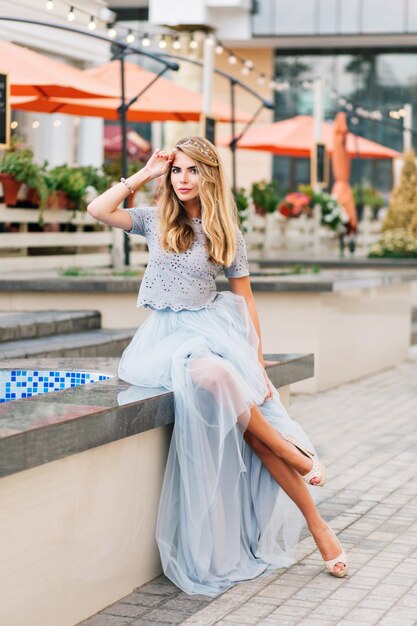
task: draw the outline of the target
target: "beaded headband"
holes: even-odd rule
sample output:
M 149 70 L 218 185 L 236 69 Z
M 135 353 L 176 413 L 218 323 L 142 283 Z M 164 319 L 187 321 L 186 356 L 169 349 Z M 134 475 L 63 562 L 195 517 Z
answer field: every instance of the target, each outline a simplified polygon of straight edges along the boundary
M 193 146 L 195 148 L 212 162 L 213 166 L 218 166 L 218 161 L 216 157 L 212 154 L 208 145 L 204 143 L 201 145 L 195 140 L 190 139 L 182 143 L 177 144 L 175 147 L 180 148 L 188 146 Z

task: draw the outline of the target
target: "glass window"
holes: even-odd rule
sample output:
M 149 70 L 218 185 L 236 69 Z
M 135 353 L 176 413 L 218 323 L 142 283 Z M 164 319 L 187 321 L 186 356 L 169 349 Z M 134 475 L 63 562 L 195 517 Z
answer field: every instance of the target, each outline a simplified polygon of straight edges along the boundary
M 280 120 L 302 114 L 312 116 L 314 103 L 312 88 L 308 83 L 318 76 L 325 76 L 325 119 L 333 119 L 340 107 L 339 98 L 344 97 L 356 107 L 362 107 L 369 111 L 380 111 L 383 116 L 383 123 L 359 117 L 357 125 L 351 125 L 351 131 L 359 135 L 387 146 L 399 151 L 403 148 L 402 124 L 389 117 L 389 110 L 399 110 L 406 103 L 413 103 L 413 128 L 417 128 L 417 51 L 397 52 L 377 52 L 372 50 L 346 54 L 315 53 L 284 55 L 276 50 L 276 73 L 280 80 L 287 81 L 292 85 L 287 91 L 276 93 L 275 119 Z M 389 192 L 392 180 L 392 165 L 390 161 L 361 159 L 359 154 L 352 162 L 352 181 L 357 182 L 363 177 L 379 188 L 381 192 Z M 283 184 L 294 189 L 299 182 L 304 182 L 305 170 L 299 163 L 293 163 L 294 158 L 274 158 L 274 173 Z

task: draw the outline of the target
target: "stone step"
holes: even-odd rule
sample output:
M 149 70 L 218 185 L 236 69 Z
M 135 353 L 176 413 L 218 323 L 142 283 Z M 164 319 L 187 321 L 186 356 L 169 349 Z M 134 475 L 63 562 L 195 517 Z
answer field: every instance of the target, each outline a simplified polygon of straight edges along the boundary
M 123 350 L 128 344 L 137 329 L 94 329 L 89 331 L 54 335 L 47 338 L 41 337 L 0 343 L 0 359 L 38 357 L 67 357 L 71 356 L 86 357 L 98 356 L 109 357 L 120 357 Z
M 45 311 L 24 311 L 0 312 L 0 342 L 11 342 L 35 338 L 46 337 L 59 334 L 75 333 L 101 328 L 101 315 L 99 311 L 83 310 L 59 311 L 47 310 Z

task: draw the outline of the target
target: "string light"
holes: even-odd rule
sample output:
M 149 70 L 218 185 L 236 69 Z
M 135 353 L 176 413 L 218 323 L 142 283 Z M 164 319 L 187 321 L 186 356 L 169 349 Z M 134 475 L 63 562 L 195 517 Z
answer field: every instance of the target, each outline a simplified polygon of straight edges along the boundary
M 234 54 L 230 54 L 228 58 L 228 60 L 229 64 L 234 65 L 236 64 L 237 60 L 236 56 Z
M 72 22 L 73 20 L 74 22 L 75 16 L 74 7 L 72 6 L 71 6 L 67 16 L 68 21 Z
M 181 43 L 179 37 L 179 35 L 176 35 L 174 40 L 172 44 L 173 49 L 178 50 L 181 48 Z
M 127 43 L 132 44 L 135 42 L 135 36 L 130 28 L 126 37 L 126 39 Z
M 224 51 L 224 50 L 223 46 L 219 43 L 218 43 L 215 48 L 215 51 L 217 55 L 221 55 Z
M 46 9 L 49 10 L 53 10 L 54 6 L 53 0 L 47 0 L 46 5 Z
M 88 28 L 91 32 L 92 31 L 96 29 L 96 24 L 94 16 L 91 16 L 88 24 Z
M 198 43 L 194 37 L 194 34 L 192 34 L 189 43 L 189 47 L 194 50 L 197 49 L 198 45 Z
M 159 48 L 164 49 L 168 46 L 167 45 L 166 36 L 165 35 L 161 35 L 161 36 L 158 46 L 159 44 Z
M 205 40 L 208 45 L 213 46 L 215 41 L 212 34 L 211 33 L 207 35 Z
M 107 33 L 109 38 L 115 38 L 117 34 L 116 30 L 113 24 L 112 24 L 108 26 L 108 30 Z
M 35 129 L 39 128 L 40 124 L 40 122 L 36 120 L 32 122 L 32 128 Z
M 265 83 L 265 76 L 262 72 L 262 74 L 260 74 L 257 80 L 258 80 L 258 84 L 260 85 L 264 85 Z
M 15 120 L 11 122 L 10 126 L 12 130 L 16 129 L 17 128 L 19 124 L 18 121 Z
M 57 119 L 53 121 L 53 125 L 54 127 L 58 127 L 61 126 L 61 120 Z
M 149 47 L 151 42 L 150 43 L 150 39 L 148 35 L 149 34 L 144 34 L 144 35 L 141 40 L 141 43 L 142 47 Z
M 241 73 L 244 75 L 249 75 L 250 71 L 250 69 L 245 65 L 244 65 L 241 70 Z

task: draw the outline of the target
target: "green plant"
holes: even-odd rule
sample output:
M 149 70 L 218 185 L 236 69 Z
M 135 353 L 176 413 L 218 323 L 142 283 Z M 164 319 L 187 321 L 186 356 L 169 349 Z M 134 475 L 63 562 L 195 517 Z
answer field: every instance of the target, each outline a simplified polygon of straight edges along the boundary
M 368 257 L 373 258 L 377 257 L 400 258 L 417 258 L 417 238 L 404 228 L 399 228 L 385 231 L 382 235 L 378 242 L 373 245 L 369 251 Z
M 84 176 L 80 168 L 67 166 L 69 165 L 64 164 L 53 168 L 49 171 L 50 183 L 56 190 L 61 190 L 67 193 L 74 206 L 75 209 L 85 210 L 86 204 L 84 197 L 86 188 L 86 184 Z
M 120 154 L 115 158 L 110 159 L 103 163 L 103 173 L 109 177 L 110 181 L 119 181 L 122 176 L 122 158 Z M 140 161 L 136 160 L 128 160 L 128 168 L 127 177 L 132 175 L 144 167 L 144 163 Z
M 404 155 L 404 160 L 401 175 L 400 184 L 392 191 L 388 212 L 382 228 L 383 231 L 391 230 L 404 229 L 412 236 L 417 237 L 417 166 L 415 160 L 416 159 L 414 151 L 410 151 Z
M 39 197 L 40 221 L 42 222 L 43 213 L 49 193 L 47 181 L 45 173 L 45 168 L 35 163 L 33 159 L 33 151 L 29 148 L 18 148 L 18 142 L 14 141 L 10 149 L 5 152 L 0 159 L 0 172 L 4 174 L 8 174 L 14 177 L 16 181 L 24 183 L 30 188 L 35 190 Z
M 321 210 L 321 225 L 325 226 L 338 233 L 342 234 L 346 232 L 346 226 L 349 221 L 349 219 L 341 205 L 329 194 L 323 191 L 315 191 L 310 185 L 299 185 L 299 191 L 304 194 L 310 197 L 310 206 L 313 210 L 316 205 L 319 205 Z
M 358 183 L 353 186 L 352 190 L 354 198 L 356 205 L 366 205 L 370 207 L 374 213 L 385 205 L 385 201 L 383 197 L 376 188 L 370 185 L 366 185 L 363 183 Z
M 261 180 L 261 181 L 253 183 L 251 189 L 251 194 L 254 205 L 260 208 L 267 213 L 272 213 L 276 210 L 280 200 L 280 193 L 278 185 L 275 181 L 271 181 Z
M 103 172 L 101 174 L 98 168 L 91 166 L 80 166 L 76 169 L 83 175 L 86 187 L 91 186 L 100 194 L 107 190 L 111 184 L 111 180 L 109 176 Z
M 71 277 L 88 276 L 88 272 L 80 268 L 76 267 L 68 267 L 60 272 L 61 276 L 67 277 Z
M 248 218 L 249 214 L 249 199 L 246 190 L 243 188 L 239 188 L 235 194 L 235 200 L 239 218 L 241 230 L 245 233 L 247 229 L 246 226 L 246 222 Z

